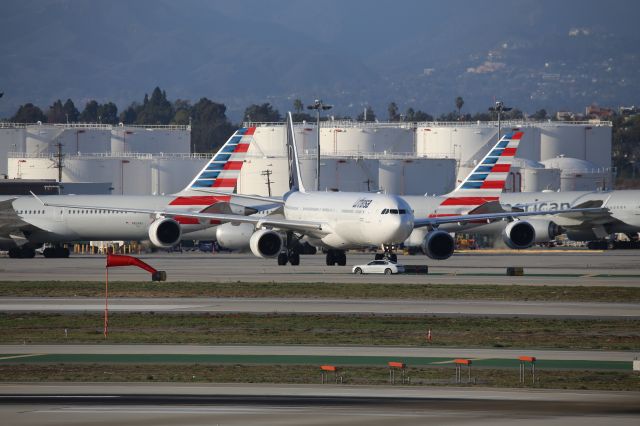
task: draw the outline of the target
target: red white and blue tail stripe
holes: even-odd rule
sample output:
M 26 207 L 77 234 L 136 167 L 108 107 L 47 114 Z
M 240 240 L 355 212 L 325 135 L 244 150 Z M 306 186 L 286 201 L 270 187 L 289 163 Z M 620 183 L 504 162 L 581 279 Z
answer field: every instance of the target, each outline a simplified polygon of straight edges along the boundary
M 237 185 L 239 176 L 256 129 L 254 126 L 237 130 L 218 151 L 202 170 L 196 176 L 178 195 L 171 205 L 211 205 L 221 201 L 228 201 L 230 197 L 223 196 L 203 195 L 195 190 L 206 188 L 214 188 L 218 191 L 228 193 L 232 195 Z
M 433 217 L 447 216 L 465 213 L 485 203 L 492 201 L 498 201 L 503 190 L 521 139 L 524 132 L 517 131 L 504 135 L 498 142 L 457 188 L 450 193 L 441 197 L 444 199 L 438 208 L 436 214 L 429 215 Z

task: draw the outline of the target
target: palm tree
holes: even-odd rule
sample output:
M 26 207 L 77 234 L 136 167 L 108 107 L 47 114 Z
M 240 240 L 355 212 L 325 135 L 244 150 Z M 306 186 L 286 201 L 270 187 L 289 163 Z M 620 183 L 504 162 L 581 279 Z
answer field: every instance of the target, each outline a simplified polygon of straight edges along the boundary
M 460 121 L 461 113 L 461 109 L 464 104 L 464 101 L 462 97 L 458 96 L 455 100 L 455 104 L 458 111 L 458 118 Z
M 304 110 L 304 106 L 301 100 L 300 99 L 296 99 L 293 101 L 293 105 L 294 111 L 298 114 L 299 114 Z

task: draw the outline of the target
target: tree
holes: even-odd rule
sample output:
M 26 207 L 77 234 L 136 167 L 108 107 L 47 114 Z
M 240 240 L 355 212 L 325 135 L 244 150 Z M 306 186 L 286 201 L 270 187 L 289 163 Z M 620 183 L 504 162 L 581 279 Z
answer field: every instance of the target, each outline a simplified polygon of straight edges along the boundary
M 295 112 L 295 113 L 299 114 L 304 110 L 304 106 L 301 100 L 299 99 L 295 99 L 293 102 L 293 108 Z
M 358 115 L 357 119 L 356 120 L 358 121 L 375 122 L 376 118 L 375 114 L 373 110 L 370 106 L 367 106 L 364 112 Z M 365 112 L 366 114 L 366 120 L 365 117 Z
M 124 124 L 133 124 L 136 122 L 137 116 L 138 111 L 141 109 L 140 105 L 134 102 L 125 109 L 125 110 L 120 113 L 119 118 L 120 122 Z
M 194 152 L 199 152 L 206 153 L 213 152 L 221 146 L 237 128 L 230 123 L 226 116 L 226 106 L 223 104 L 216 103 L 206 98 L 202 98 L 192 107 L 192 128 L 191 135 Z
M 253 122 L 281 122 L 282 118 L 278 110 L 275 110 L 270 103 L 265 103 L 260 105 L 254 104 L 251 105 L 245 109 L 244 116 L 245 120 Z
M 183 125 L 189 125 L 190 119 L 192 112 L 192 107 L 189 101 L 179 99 L 174 102 L 173 107 L 175 114 L 171 122 L 172 124 Z
M 165 90 L 164 92 L 157 86 L 152 93 L 150 99 L 146 93 L 145 96 L 142 108 L 137 114 L 136 119 L 136 124 L 163 125 L 169 124 L 175 113 L 172 105 L 167 99 Z
M 458 111 L 458 118 L 460 118 L 461 114 L 461 109 L 464 104 L 464 101 L 462 97 L 458 96 L 455 100 L 455 104 Z
M 67 123 L 67 118 L 64 109 L 63 105 L 60 99 L 56 100 L 49 108 L 47 112 L 47 123 Z
M 80 115 L 79 120 L 86 123 L 94 123 L 98 122 L 98 111 L 99 105 L 97 101 L 91 100 L 86 104 L 84 109 Z
M 65 114 L 68 119 L 69 122 L 77 122 L 79 117 L 79 112 L 78 110 L 71 99 L 66 99 L 68 100 L 64 103 L 63 108 Z
M 19 107 L 18 111 L 16 113 L 10 120 L 17 123 L 27 123 L 46 122 L 47 118 L 46 117 L 40 108 L 36 106 L 31 103 L 27 103 Z
M 546 120 L 548 117 L 548 115 L 545 109 L 541 109 L 532 114 L 530 118 L 534 120 L 538 120 L 538 121 L 542 120 Z
M 391 102 L 388 106 L 388 113 L 389 121 L 392 122 L 400 121 L 400 116 L 398 112 L 398 107 L 396 103 L 395 102 Z
M 118 110 L 116 105 L 112 102 L 107 102 L 109 103 L 99 105 L 97 111 L 97 121 L 100 123 L 110 124 L 114 125 L 118 123 Z

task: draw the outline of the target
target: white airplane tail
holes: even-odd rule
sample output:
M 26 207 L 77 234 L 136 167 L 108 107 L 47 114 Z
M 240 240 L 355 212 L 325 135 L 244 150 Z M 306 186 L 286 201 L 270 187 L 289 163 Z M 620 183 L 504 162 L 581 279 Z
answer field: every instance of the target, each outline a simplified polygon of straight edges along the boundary
M 295 134 L 291 112 L 288 112 L 287 117 L 287 148 L 289 167 L 289 186 L 290 190 L 296 190 L 305 194 L 306 191 L 301 177 L 300 166 L 296 142 L 295 138 Z

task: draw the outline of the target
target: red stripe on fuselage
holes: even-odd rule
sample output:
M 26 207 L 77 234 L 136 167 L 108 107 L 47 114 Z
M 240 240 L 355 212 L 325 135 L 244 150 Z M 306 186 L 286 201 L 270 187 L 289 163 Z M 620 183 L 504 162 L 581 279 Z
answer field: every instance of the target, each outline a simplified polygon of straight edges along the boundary
M 517 148 L 504 148 L 503 152 L 501 153 L 501 157 L 503 157 L 514 156 L 517 150 Z
M 491 170 L 492 173 L 503 172 L 509 172 L 510 170 L 511 165 L 509 164 L 495 164 Z
M 182 196 L 173 200 L 169 205 L 180 205 L 209 206 L 221 202 L 229 202 L 231 197 L 232 196 Z
M 490 201 L 497 201 L 500 197 L 452 197 L 448 198 L 441 203 L 441 206 L 478 206 Z
M 504 181 L 493 181 L 485 180 L 482 185 L 480 189 L 501 189 L 504 187 L 505 183 Z
M 247 143 L 239 143 L 236 147 L 233 152 L 236 153 L 243 153 L 247 152 L 249 148 L 249 144 Z
M 229 161 L 224 165 L 223 170 L 241 170 L 243 163 L 243 161 Z

